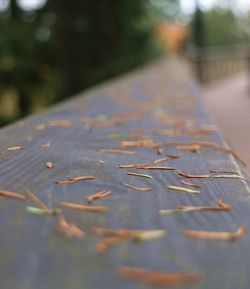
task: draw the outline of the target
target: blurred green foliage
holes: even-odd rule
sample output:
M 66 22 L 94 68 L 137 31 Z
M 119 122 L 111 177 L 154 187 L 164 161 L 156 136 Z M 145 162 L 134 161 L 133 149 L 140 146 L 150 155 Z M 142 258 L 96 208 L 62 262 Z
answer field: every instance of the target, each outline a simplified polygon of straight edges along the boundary
M 104 0 L 100 1 L 84 0 L 78 1 L 56 0 L 49 0 L 39 9 L 27 11 L 21 9 L 15 0 L 11 0 L 9 6 L 0 15 L 0 97 L 15 95 L 18 102 L 18 110 L 14 111 L 17 117 L 26 115 L 38 107 L 60 100 L 78 92 L 89 86 L 108 78 L 114 76 L 145 62 L 158 54 L 159 51 L 152 38 L 153 27 L 152 18 L 148 17 L 149 2 L 142 0 L 133 1 L 123 0 Z

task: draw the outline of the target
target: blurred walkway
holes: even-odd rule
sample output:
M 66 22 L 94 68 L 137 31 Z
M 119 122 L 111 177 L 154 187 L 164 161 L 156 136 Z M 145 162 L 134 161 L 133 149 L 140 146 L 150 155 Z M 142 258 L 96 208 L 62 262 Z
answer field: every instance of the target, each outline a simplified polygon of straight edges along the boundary
M 236 151 L 247 164 L 248 173 L 250 176 L 250 95 L 249 91 L 250 81 L 246 72 L 243 72 L 234 76 L 202 88 L 202 92 L 206 102 L 208 111 L 215 117 L 218 125 L 221 129 L 224 136 L 233 149 Z

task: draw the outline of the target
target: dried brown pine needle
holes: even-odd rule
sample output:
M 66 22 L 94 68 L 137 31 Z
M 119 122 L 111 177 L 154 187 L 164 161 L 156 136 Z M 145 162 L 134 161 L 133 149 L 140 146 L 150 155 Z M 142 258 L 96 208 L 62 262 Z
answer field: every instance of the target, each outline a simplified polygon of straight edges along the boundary
M 181 176 L 188 178 L 210 178 L 210 175 L 206 175 L 208 174 L 204 175 L 194 175 L 188 174 L 184 172 L 178 171 L 178 174 Z
M 147 187 L 142 187 L 134 186 L 130 184 L 126 183 L 123 183 L 124 185 L 125 186 L 131 189 L 132 189 L 143 192 L 147 192 L 151 191 L 151 188 Z
M 146 166 L 142 169 L 151 170 L 176 170 L 176 169 L 175 167 L 165 166 Z
M 92 203 L 95 200 L 99 199 L 104 198 L 112 194 L 112 192 L 110 191 L 104 191 L 106 190 L 97 192 L 94 194 L 87 196 L 86 199 L 88 203 Z
M 65 120 L 52 120 L 48 122 L 49 126 L 53 127 L 57 126 L 58 127 L 69 127 L 71 125 L 71 121 Z
M 132 232 L 133 235 L 135 231 L 133 230 L 119 230 L 104 228 L 94 227 L 93 229 L 92 227 L 92 231 L 96 236 L 103 237 L 113 237 L 126 238 L 130 238 Z
M 163 144 L 154 141 L 150 139 L 149 140 L 139 141 L 121 141 L 120 143 L 120 147 L 124 148 L 129 147 L 135 147 L 152 148 L 157 148 L 161 146 Z
M 118 230 L 103 228 L 93 228 L 92 231 L 95 235 L 102 237 L 117 237 L 121 238 L 130 239 L 134 241 L 139 242 L 149 241 L 154 239 L 158 239 L 164 237 L 166 234 L 166 230 L 125 230 L 127 229 Z
M 200 281 L 200 276 L 198 273 L 188 272 L 160 272 L 143 269 L 139 268 L 129 267 L 121 267 L 120 266 L 119 271 L 120 276 L 129 279 L 150 285 L 157 286 L 185 285 L 194 284 Z
M 98 213 L 106 212 L 108 209 L 107 207 L 101 206 L 83 205 L 76 203 L 65 202 L 61 202 L 61 207 L 71 209 L 83 211 L 89 212 Z
M 47 168 L 50 169 L 54 168 L 55 167 L 53 163 L 51 162 L 47 162 L 46 165 Z
M 212 148 L 216 150 L 221 151 L 226 153 L 231 154 L 239 161 L 244 165 L 246 165 L 244 161 L 242 161 L 240 157 L 231 149 L 227 147 L 222 147 L 216 143 L 203 141 L 197 141 L 196 143 L 184 142 L 164 142 L 163 145 L 170 146 L 181 146 L 185 145 L 189 146 L 196 145 L 200 145 L 202 149 L 203 148 L 208 147 L 208 148 Z
M 21 201 L 26 201 L 27 199 L 26 197 L 21 194 L 17 193 L 4 190 L 0 190 L 0 196 L 7 198 L 13 199 Z
M 197 194 L 202 193 L 198 190 L 194 190 L 187 188 L 178 186 L 168 185 L 167 186 L 168 190 L 169 189 L 178 191 L 186 193 L 190 193 Z
M 54 182 L 54 183 L 59 184 L 70 184 L 80 181 L 88 180 L 92 180 L 96 178 L 95 176 L 83 176 L 75 177 L 67 176 L 68 180 L 59 180 Z
M 189 238 L 197 239 L 210 240 L 217 240 L 230 241 L 234 241 L 240 238 L 245 235 L 247 230 L 246 229 L 245 227 L 241 225 L 235 232 L 222 232 L 202 231 L 193 231 L 191 230 L 185 231 L 184 235 Z
M 123 165 L 120 165 L 117 167 L 122 168 L 133 168 L 137 169 L 144 168 L 147 166 L 149 166 L 149 164 L 127 164 Z
M 185 185 L 192 187 L 201 188 L 201 184 L 196 184 L 189 182 L 185 180 L 182 180 L 181 178 L 180 182 Z
M 153 177 L 149 175 L 145 174 L 143 174 L 132 172 L 124 172 L 128 175 L 133 176 L 142 177 L 150 179 L 153 179 Z
M 19 151 L 24 149 L 24 147 L 22 146 L 16 146 L 12 147 L 8 147 L 7 150 L 8 151 Z
M 137 169 L 154 170 L 176 170 L 176 168 L 175 167 L 165 166 L 159 166 L 144 164 L 128 164 L 126 165 L 120 165 L 117 167 L 122 168 L 133 168 Z
M 76 238 L 83 239 L 85 235 L 85 233 L 79 228 L 74 224 L 72 223 L 67 222 L 64 216 L 62 215 L 61 214 L 58 218 L 58 228 L 67 236 L 65 237 L 71 238 L 75 237 Z
M 163 157 L 165 158 L 161 158 L 154 161 L 155 164 L 161 163 L 169 160 L 169 158 L 167 157 Z
M 179 154 L 167 154 L 167 156 L 171 158 L 176 159 L 180 158 L 182 156 Z
M 180 150 L 191 151 L 196 152 L 201 149 L 201 146 L 199 145 L 194 144 L 196 145 L 179 145 L 175 147 L 176 149 Z
M 97 252 L 102 254 L 106 253 L 108 249 L 112 247 L 121 245 L 127 239 L 116 237 L 109 237 L 111 238 L 106 238 L 102 240 L 97 244 L 96 248 Z
M 189 212 L 200 211 L 216 211 L 220 212 L 225 211 L 230 211 L 232 207 L 229 204 L 225 203 L 223 199 L 221 199 L 218 201 L 218 205 L 217 207 L 215 206 L 178 206 L 177 209 L 185 210 Z
M 100 152 L 105 153 L 118 154 L 133 155 L 137 154 L 137 152 L 135 151 L 120 150 L 118 149 L 101 149 Z
M 35 204 L 40 208 L 45 210 L 50 211 L 50 209 L 36 196 L 33 192 L 28 189 L 26 189 L 26 193 L 29 199 L 31 199 L 34 203 Z

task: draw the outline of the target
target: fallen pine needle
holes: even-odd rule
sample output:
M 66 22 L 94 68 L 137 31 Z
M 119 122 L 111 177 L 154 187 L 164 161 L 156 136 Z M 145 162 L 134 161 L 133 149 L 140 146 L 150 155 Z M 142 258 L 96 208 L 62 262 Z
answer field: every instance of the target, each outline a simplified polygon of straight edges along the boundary
M 248 180 L 242 176 L 238 175 L 233 175 L 229 174 L 231 175 L 213 175 L 209 177 L 212 178 L 223 178 L 236 179 L 240 179 L 246 181 Z
M 119 150 L 117 149 L 101 149 L 100 152 L 105 153 L 119 154 L 132 155 L 134 155 L 138 153 L 135 151 Z
M 160 210 L 159 213 L 163 215 L 168 214 L 187 213 L 199 211 L 213 211 L 217 212 L 230 211 L 232 207 L 229 204 L 225 203 L 223 199 L 220 199 L 218 202 L 218 206 L 179 206 L 175 209 L 169 210 Z
M 152 140 L 145 140 L 143 141 L 121 141 L 120 143 L 120 147 L 124 148 L 129 147 L 135 147 L 152 148 L 157 148 L 161 146 L 161 143 L 155 142 Z
M 161 158 L 154 161 L 155 164 L 161 163 L 169 160 L 169 158 L 167 157 L 163 157 L 165 158 Z
M 40 208 L 47 211 L 50 211 L 50 209 L 36 196 L 33 192 L 28 189 L 26 189 L 26 193 L 29 199 L 31 199 L 34 203 L 35 204 Z
M 59 215 L 60 213 L 61 215 L 61 209 L 57 209 L 47 210 L 35 207 L 27 206 L 26 209 L 27 212 L 38 215 L 55 216 Z
M 125 184 L 123 185 L 129 188 L 134 189 L 138 191 L 143 191 L 148 192 L 146 191 L 151 191 L 151 188 L 147 187 L 140 187 L 134 186 L 130 184 L 126 183 L 122 183 Z
M 198 190 L 193 190 L 188 188 L 176 186 L 171 185 L 167 185 L 167 188 L 173 190 L 174 190 L 186 193 L 192 193 L 197 194 L 202 193 Z
M 151 285 L 161 286 L 174 285 L 184 285 L 193 284 L 197 283 L 200 279 L 200 275 L 198 273 L 188 272 L 160 272 L 143 269 L 139 268 L 129 267 L 120 267 L 118 272 L 120 276 L 129 279 L 143 283 Z
M 75 225 L 75 224 L 67 222 L 64 216 L 62 215 L 60 215 L 58 219 L 58 226 L 61 231 L 65 233 L 66 237 L 70 238 L 74 238 L 72 237 L 83 239 L 85 235 L 85 234 L 82 230 Z
M 109 196 L 107 195 L 111 195 L 113 193 L 110 191 L 102 191 L 98 192 L 94 194 L 87 196 L 86 199 L 88 203 L 92 203 L 95 200 L 103 198 Z
M 107 207 L 101 206 L 97 206 L 83 205 L 75 203 L 65 202 L 61 202 L 61 206 L 64 208 L 72 209 L 77 210 L 89 212 L 99 213 L 106 212 L 108 210 Z
M 179 145 L 175 147 L 176 149 L 180 150 L 191 151 L 196 152 L 201 149 L 201 146 L 199 145 Z
M 17 151 L 22 150 L 25 148 L 22 146 L 16 146 L 12 147 L 8 147 L 7 150 L 8 151 Z
M 216 240 L 233 241 L 238 239 L 242 237 L 246 233 L 246 229 L 245 227 L 241 225 L 235 232 L 222 232 L 202 231 L 193 231 L 191 230 L 185 231 L 184 235 L 189 238 L 201 239 L 206 240 Z
M 210 175 L 194 175 L 188 174 L 184 172 L 178 171 L 178 174 L 181 176 L 188 178 L 210 178 Z
M 167 156 L 171 158 L 176 159 L 180 158 L 182 156 L 179 154 L 167 154 Z
M 153 179 L 153 177 L 149 175 L 145 174 L 143 174 L 132 172 L 126 172 L 127 175 L 135 176 L 147 178 L 149 179 Z
M 209 169 L 209 172 L 215 173 L 226 174 L 237 174 L 237 172 L 235 171 L 219 170 L 215 169 Z
M 149 166 L 149 164 L 127 164 L 123 165 L 120 165 L 117 167 L 122 168 L 133 168 L 138 169 L 146 167 L 144 166 Z
M 17 193 L 4 190 L 0 190 L 0 196 L 8 198 L 17 200 L 22 201 L 26 201 L 27 199 L 26 197 L 21 194 Z
M 59 180 L 54 182 L 54 183 L 59 184 L 70 184 L 80 181 L 88 180 L 92 180 L 96 178 L 95 176 L 85 176 L 75 177 L 67 176 L 68 180 Z
M 181 183 L 188 186 L 192 187 L 201 188 L 201 185 L 200 184 L 196 184 L 189 182 L 185 180 L 180 180 Z
M 109 237 L 111 238 L 106 238 L 102 240 L 97 244 L 96 248 L 97 252 L 102 254 L 106 253 L 108 249 L 112 247 L 117 246 L 123 243 L 126 239 L 117 237 Z

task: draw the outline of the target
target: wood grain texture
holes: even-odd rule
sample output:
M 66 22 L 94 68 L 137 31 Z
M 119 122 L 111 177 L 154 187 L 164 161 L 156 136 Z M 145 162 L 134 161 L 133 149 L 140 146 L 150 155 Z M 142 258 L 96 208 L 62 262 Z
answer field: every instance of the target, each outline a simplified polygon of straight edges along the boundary
M 7 289 L 57 289 L 93 289 L 128 288 L 132 289 L 149 288 L 145 285 L 120 278 L 117 271 L 120 266 L 132 266 L 157 271 L 188 271 L 201 273 L 201 282 L 195 286 L 184 286 L 179 288 L 226 289 L 248 289 L 250 282 L 249 268 L 250 264 L 250 233 L 235 242 L 205 241 L 188 239 L 183 236 L 184 230 L 235 231 L 241 224 L 250 230 L 250 203 L 248 182 L 237 179 L 209 179 L 191 180 L 202 185 L 201 194 L 197 195 L 186 194 L 167 189 L 166 185 L 183 186 L 176 171 L 150 170 L 153 179 L 140 178 L 127 175 L 125 169 L 119 169 L 117 165 L 134 163 L 154 165 L 155 160 L 168 154 L 180 153 L 181 157 L 177 159 L 169 159 L 163 166 L 174 166 L 179 170 L 193 174 L 208 174 L 210 169 L 230 170 L 247 177 L 237 161 L 229 154 L 209 148 L 204 148 L 196 152 L 177 150 L 173 145 L 163 146 L 164 153 L 159 156 L 154 148 L 127 148 L 137 151 L 137 155 L 110 154 L 101 152 L 101 149 L 119 149 L 120 139 L 110 139 L 109 134 L 119 134 L 125 141 L 127 135 L 136 134 L 147 136 L 157 142 L 194 142 L 198 140 L 212 141 L 222 146 L 226 145 L 218 131 L 198 137 L 189 132 L 212 122 L 204 110 L 203 103 L 186 63 L 180 60 L 170 59 L 103 85 L 44 113 L 24 120 L 0 131 L 0 171 L 1 189 L 25 194 L 25 188 L 29 188 L 50 208 L 57 208 L 61 202 L 68 202 L 86 204 L 85 197 L 98 191 L 112 191 L 112 195 L 95 201 L 94 205 L 107 206 L 108 212 L 98 214 L 62 209 L 67 221 L 76 224 L 86 234 L 84 240 L 68 239 L 58 230 L 56 217 L 36 216 L 26 212 L 26 206 L 34 206 L 33 201 L 21 202 L 0 198 L 0 288 Z M 165 229 L 168 233 L 164 238 L 143 243 L 127 242 L 111 249 L 105 255 L 97 254 L 95 246 L 102 239 L 91 234 L 91 227 L 140 230 L 147 229 Z M 181 205 L 199 206 L 216 204 L 221 197 L 234 208 L 229 212 L 196 212 L 188 214 L 159 215 L 159 209 L 173 209 Z M 96 176 L 96 179 L 65 185 L 53 183 L 69 176 L 84 176 Z M 135 186 L 152 188 L 151 192 L 141 192 L 125 187 L 122 183 L 128 183 Z M 54 120 L 66 120 L 70 122 L 69 126 L 50 126 L 49 122 Z M 152 131 L 161 129 L 168 130 L 168 135 L 155 135 Z M 7 147 L 24 146 L 24 150 L 7 152 Z M 51 162 L 56 166 L 52 169 L 46 168 L 47 162 Z M 117 122 L 106 125 L 112 117 L 116 117 Z M 50 143 L 48 148 L 41 146 Z M 130 170 L 134 172 L 142 172 L 135 169 Z

